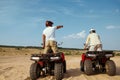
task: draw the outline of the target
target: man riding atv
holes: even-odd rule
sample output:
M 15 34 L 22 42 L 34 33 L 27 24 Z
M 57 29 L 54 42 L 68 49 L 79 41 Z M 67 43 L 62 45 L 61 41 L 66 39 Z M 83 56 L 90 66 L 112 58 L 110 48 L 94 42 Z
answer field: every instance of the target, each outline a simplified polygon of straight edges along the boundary
M 38 80 L 36 79 L 41 78 L 48 75 L 54 75 L 55 79 L 58 80 L 62 80 L 65 72 L 66 72 L 66 62 L 65 57 L 63 52 L 58 52 L 57 49 L 57 42 L 55 40 L 55 30 L 58 29 L 62 28 L 64 26 L 60 26 L 52 27 L 53 22 L 49 21 L 46 21 L 46 28 L 43 32 L 42 39 L 43 37 L 43 47 L 44 49 L 45 47 L 44 52 L 43 54 L 32 54 L 31 56 L 31 60 L 35 62 L 31 64 L 30 71 L 30 76 L 31 80 Z
M 102 44 L 100 38 L 101 37 L 97 34 L 95 29 L 90 29 L 90 30 L 89 34 L 90 33 L 87 37 L 86 42 L 84 45 L 84 49 L 90 51 L 102 51 Z M 83 66 L 84 61 L 86 57 L 86 54 L 84 52 L 81 57 L 82 57 L 81 63 Z M 83 67 L 81 67 L 81 70 L 84 71 Z
M 90 75 L 94 73 L 95 72 L 105 72 L 109 75 L 111 76 L 115 75 L 116 71 L 116 66 L 113 60 L 110 60 L 111 57 L 114 57 L 114 55 L 113 51 L 102 51 L 102 46 L 99 35 L 98 35 L 94 29 L 91 29 L 90 32 L 90 34 L 88 35 L 84 49 L 88 49 L 88 51 L 82 54 L 82 60 L 80 60 L 80 70 L 84 72 L 88 75 Z
M 53 23 L 52 21 L 46 21 L 46 25 L 45 23 L 46 27 L 45 29 L 44 29 L 42 37 L 43 41 L 44 54 L 48 53 L 48 50 L 51 48 L 52 49 L 54 54 L 56 54 L 58 51 L 57 46 L 57 42 L 55 40 L 55 30 L 62 28 L 64 27 L 62 25 L 54 27 L 52 27 Z
M 102 44 L 100 38 L 101 37 L 97 34 L 95 29 L 90 29 L 90 33 L 87 38 L 84 48 L 85 49 L 89 48 L 89 51 L 102 51 Z

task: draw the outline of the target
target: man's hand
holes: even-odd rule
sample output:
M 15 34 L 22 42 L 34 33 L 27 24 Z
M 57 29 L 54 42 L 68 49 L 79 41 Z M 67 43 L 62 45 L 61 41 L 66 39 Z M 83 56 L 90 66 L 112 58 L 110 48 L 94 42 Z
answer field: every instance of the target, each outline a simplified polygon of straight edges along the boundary
M 41 44 L 43 49 L 45 48 L 45 46 L 42 42 Z
M 87 48 L 87 44 L 84 44 L 84 50 L 85 50 L 89 49 Z
M 44 49 L 45 47 L 44 43 L 42 48 Z
M 84 47 L 83 49 L 85 50 L 87 48 Z
M 42 47 L 43 45 L 43 50 L 45 47 L 45 43 L 46 37 L 43 33 L 42 37 L 43 41 Z

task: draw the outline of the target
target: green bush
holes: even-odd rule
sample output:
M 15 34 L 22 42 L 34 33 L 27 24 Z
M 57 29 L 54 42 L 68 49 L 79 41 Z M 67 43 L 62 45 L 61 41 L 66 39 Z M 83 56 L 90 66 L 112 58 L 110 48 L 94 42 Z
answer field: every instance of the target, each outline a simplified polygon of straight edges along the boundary
M 66 52 L 63 54 L 68 55 L 72 55 L 71 52 Z
M 120 56 L 120 53 L 116 53 L 115 56 Z

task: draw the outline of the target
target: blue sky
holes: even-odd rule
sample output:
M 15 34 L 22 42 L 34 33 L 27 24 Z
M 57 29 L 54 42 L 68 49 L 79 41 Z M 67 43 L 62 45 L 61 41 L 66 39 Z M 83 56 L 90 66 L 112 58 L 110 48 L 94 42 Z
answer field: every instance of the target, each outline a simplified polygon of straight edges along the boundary
M 41 35 L 42 37 L 42 32 L 45 27 L 45 22 L 46 20 L 50 20 L 54 22 L 54 26 L 58 25 L 62 25 L 65 27 L 55 32 L 57 33 L 56 34 L 56 38 L 59 43 L 63 42 L 64 43 L 60 46 L 62 47 L 77 48 L 83 48 L 83 44 L 85 41 L 90 29 L 92 28 L 96 29 L 97 33 L 100 35 L 103 45 L 103 49 L 114 50 L 120 50 L 120 0 L 0 0 L 0 45 L 7 45 L 26 46 L 41 46 L 42 40 Z

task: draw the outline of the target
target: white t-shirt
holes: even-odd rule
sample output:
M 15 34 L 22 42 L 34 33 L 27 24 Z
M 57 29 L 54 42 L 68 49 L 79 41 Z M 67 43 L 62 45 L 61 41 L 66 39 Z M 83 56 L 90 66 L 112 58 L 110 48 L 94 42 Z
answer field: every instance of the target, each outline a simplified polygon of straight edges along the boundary
M 43 32 L 43 33 L 46 37 L 46 41 L 50 40 L 54 40 L 55 42 L 55 33 L 56 27 L 46 27 Z
M 102 44 L 99 36 L 97 33 L 92 33 L 90 34 L 89 34 L 87 38 L 86 43 L 87 44 L 93 45 Z

